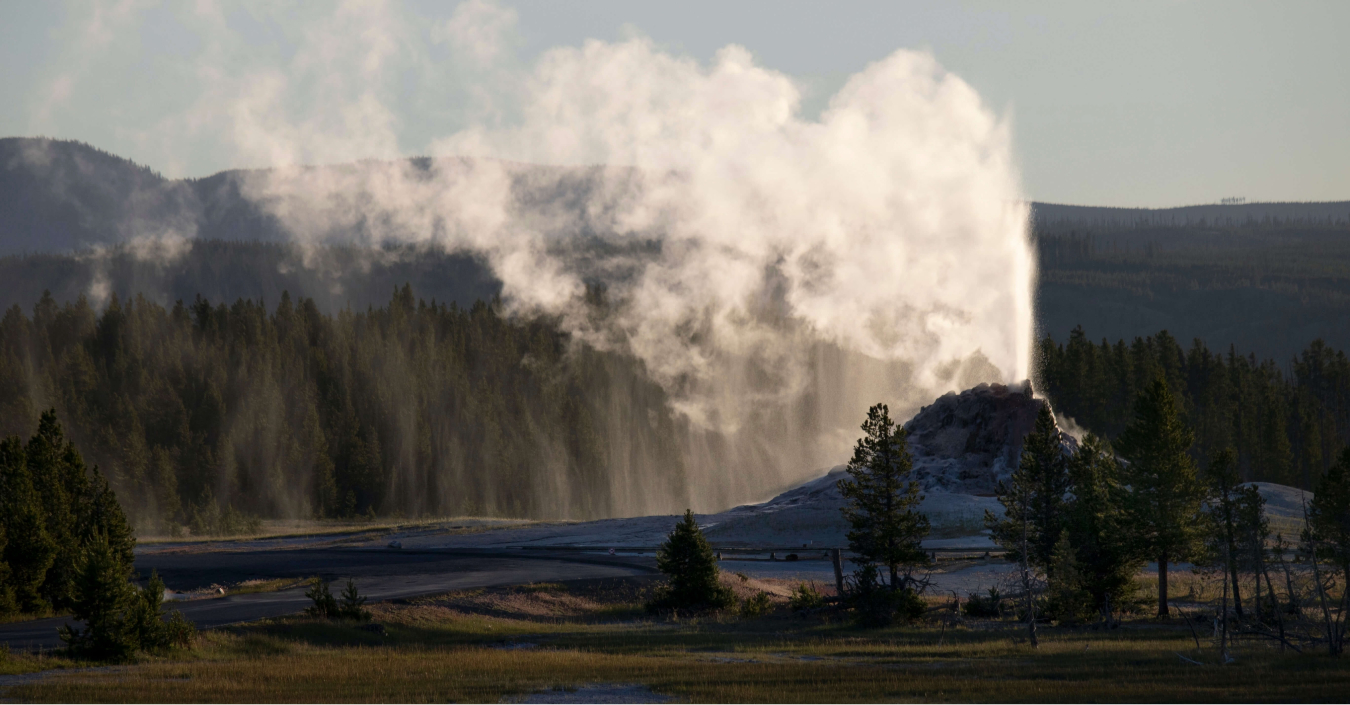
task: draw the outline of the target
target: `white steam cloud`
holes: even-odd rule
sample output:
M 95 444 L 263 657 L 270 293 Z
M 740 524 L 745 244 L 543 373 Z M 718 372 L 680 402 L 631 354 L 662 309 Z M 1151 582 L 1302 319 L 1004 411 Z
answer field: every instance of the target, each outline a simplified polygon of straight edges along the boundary
M 198 74 L 207 90 L 188 114 L 155 127 L 167 135 L 222 131 L 241 160 L 275 169 L 250 173 L 244 192 L 279 218 L 302 244 L 318 246 L 338 237 L 377 246 L 398 243 L 476 253 L 491 265 L 511 311 L 558 314 L 578 339 L 638 356 L 696 428 L 739 437 L 748 450 L 732 455 L 770 468 L 701 467 L 691 444 L 691 487 L 709 487 L 705 508 L 755 498 L 842 458 L 868 405 L 885 400 L 903 416 L 934 395 L 978 382 L 1010 382 L 1027 378 L 1031 356 L 1033 259 L 1008 122 L 991 112 L 972 88 L 926 53 L 900 50 L 854 75 L 816 119 L 802 116 L 800 87 L 788 76 L 757 64 L 746 49 L 728 45 L 708 64 L 668 53 L 644 38 L 553 49 L 523 70 L 513 65 L 513 12 L 475 0 L 461 6 L 450 21 L 420 33 L 398 9 L 378 2 L 349 2 L 304 29 L 289 65 L 227 75 L 217 67 L 229 43 L 213 40 Z M 432 142 L 432 161 L 399 161 L 399 122 L 388 91 L 411 66 L 423 77 L 420 90 L 436 92 L 436 75 L 469 74 L 467 126 Z M 610 312 L 602 317 L 583 304 L 589 283 L 603 285 Z M 230 31 L 209 2 L 197 19 L 217 38 Z M 452 45 L 450 65 L 437 65 L 418 37 Z M 302 164 L 380 158 L 318 169 Z

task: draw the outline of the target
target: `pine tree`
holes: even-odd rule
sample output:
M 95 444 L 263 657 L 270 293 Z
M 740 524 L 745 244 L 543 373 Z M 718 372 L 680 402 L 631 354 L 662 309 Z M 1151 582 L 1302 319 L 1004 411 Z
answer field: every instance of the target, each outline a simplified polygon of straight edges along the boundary
M 16 436 L 0 441 L 0 523 L 4 524 L 7 541 L 2 558 L 9 568 L 8 583 L 18 610 L 29 613 L 42 613 L 50 607 L 42 595 L 41 588 L 57 553 L 57 547 L 48 534 L 41 498 L 33 486 L 27 467 L 23 444 Z
M 1315 495 L 1308 507 L 1309 531 L 1320 559 L 1329 561 L 1340 569 L 1345 580 L 1343 585 L 1350 586 L 1350 448 L 1346 448 L 1317 485 Z
M 1142 563 L 1124 507 L 1128 491 L 1120 483 L 1119 467 L 1108 443 L 1090 433 L 1085 436 L 1069 462 L 1070 490 L 1072 496 L 1066 509 L 1065 533 L 1073 549 L 1082 586 L 1091 595 L 1093 607 L 1109 616 L 1115 605 L 1123 605 L 1133 592 L 1133 579 Z
M 311 616 L 325 618 L 337 618 L 340 614 L 340 609 L 336 600 L 330 593 L 327 583 L 321 578 L 316 576 L 312 581 L 311 587 L 306 591 L 306 597 L 312 600 L 312 605 L 305 609 L 305 613 Z
M 73 583 L 72 614 L 87 625 L 82 630 L 69 624 L 60 628 L 60 634 L 73 654 L 85 658 L 112 661 L 127 661 L 139 647 L 134 615 L 140 598 L 129 581 L 131 567 L 121 562 L 116 552 L 104 536 L 98 535 L 85 547 Z
M 996 490 L 996 496 L 1004 508 L 1005 517 L 1001 520 L 986 509 L 985 522 L 992 532 L 994 540 L 1007 549 L 1012 559 L 1020 563 L 1029 641 L 1033 647 L 1038 646 L 1033 574 L 1037 569 L 1048 574 L 1053 568 L 1053 556 L 1063 530 L 1063 507 L 1068 486 L 1067 466 L 1061 447 L 1061 439 L 1048 403 L 1041 403 L 1034 429 L 1025 438 L 1018 468 L 1006 482 L 1000 481 Z
M 1167 569 L 1170 561 L 1187 560 L 1195 550 L 1204 531 L 1204 519 L 1201 511 L 1204 489 L 1188 452 L 1193 442 L 1193 434 L 1180 417 L 1168 383 L 1158 376 L 1136 401 L 1133 421 L 1122 433 L 1115 446 L 1126 463 L 1122 479 L 1131 489 L 1127 502 L 1129 519 L 1139 538 L 1141 550 L 1158 561 L 1158 617 L 1169 615 Z
M 81 505 L 86 497 L 86 477 L 75 474 L 65 464 L 65 439 L 54 409 L 42 413 L 37 432 L 30 439 L 25 448 L 28 469 L 34 486 L 42 500 L 42 509 L 47 532 L 57 549 L 42 586 L 43 597 L 56 609 L 71 607 L 75 598 L 73 592 L 84 542 L 77 532 L 77 517 L 81 513 Z
M 371 616 L 369 611 L 364 606 L 368 598 L 359 594 L 355 581 L 349 578 L 341 595 L 341 600 L 339 612 L 343 618 L 361 621 L 369 620 Z
M 14 592 L 11 580 L 11 572 L 8 564 L 4 559 L 4 550 L 8 542 L 7 535 L 4 523 L 0 521 L 0 617 L 11 615 L 17 611 L 17 605 L 14 599 Z
M 851 527 L 848 533 L 849 546 L 856 556 L 855 563 L 885 566 L 889 573 L 889 588 L 894 591 L 909 587 L 908 575 L 901 577 L 901 568 L 927 564 L 927 555 L 920 543 L 930 530 L 929 520 L 916 508 L 922 499 L 918 483 L 910 479 L 912 460 L 906 445 L 906 431 L 891 420 L 886 404 L 877 404 L 869 409 L 868 416 L 861 427 L 865 435 L 857 441 L 854 454 L 847 467 L 848 479 L 839 480 L 838 487 L 847 504 L 842 510 Z
M 1092 596 L 1085 587 L 1086 581 L 1069 538 L 1069 534 L 1065 532 L 1060 537 L 1051 556 L 1047 572 L 1047 599 L 1046 614 L 1063 623 L 1075 622 L 1089 615 L 1092 610 Z
M 1005 518 L 1001 521 L 988 512 L 985 520 L 993 532 L 994 540 L 1009 551 L 1009 559 L 1021 561 L 1024 541 L 1028 565 L 1048 572 L 1053 562 L 1052 558 L 1064 529 L 1066 497 L 1070 484 L 1067 459 L 1063 451 L 1061 436 L 1048 403 L 1041 403 L 1034 428 L 1025 438 L 1018 468 L 1005 483 L 1001 481 L 995 494 L 1004 506 Z
M 1215 552 L 1225 563 L 1224 568 L 1232 593 L 1235 612 L 1241 618 L 1244 613 L 1241 596 L 1237 561 L 1239 528 L 1238 506 L 1241 494 L 1240 479 L 1236 465 L 1236 453 L 1231 449 L 1223 449 L 1214 455 L 1205 474 L 1209 487 L 1209 516 L 1215 542 L 1221 549 Z
M 152 571 L 145 588 L 139 591 L 129 614 L 129 627 L 139 648 L 152 651 L 165 649 L 171 646 L 169 630 L 162 617 L 162 605 L 165 585 L 158 575 L 157 571 Z
M 115 494 L 100 471 L 96 466 L 92 472 L 92 477 L 87 486 L 88 500 L 80 504 L 83 511 L 77 520 L 81 538 L 87 542 L 95 535 L 104 536 L 120 562 L 129 565 L 134 563 L 135 537 Z M 72 447 L 69 451 L 74 454 L 68 461 L 72 467 L 78 467 L 83 471 L 83 462 Z
M 718 578 L 719 570 L 713 550 L 699 527 L 691 510 L 687 510 L 657 552 L 657 568 L 669 578 L 669 585 L 652 606 L 658 608 L 671 607 L 675 608 L 698 607 L 724 608 L 732 604 L 735 598 L 730 589 L 721 585 Z
M 1265 499 L 1254 485 L 1247 485 L 1239 489 L 1236 508 L 1236 520 L 1235 563 L 1240 567 L 1253 573 L 1256 578 L 1254 595 L 1256 615 L 1258 619 L 1265 613 L 1262 600 L 1261 576 L 1265 574 L 1266 545 L 1270 537 L 1269 521 L 1265 513 Z M 1267 604 L 1273 607 L 1274 593 L 1268 595 Z

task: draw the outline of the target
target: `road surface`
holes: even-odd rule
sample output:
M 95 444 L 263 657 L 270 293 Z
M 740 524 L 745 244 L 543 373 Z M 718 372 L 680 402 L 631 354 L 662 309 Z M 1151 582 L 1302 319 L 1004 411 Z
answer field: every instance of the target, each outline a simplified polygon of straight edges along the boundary
M 411 597 L 461 589 L 551 581 L 620 577 L 649 574 L 655 570 L 652 557 L 612 557 L 601 554 L 580 552 L 539 555 L 521 551 L 460 549 L 418 550 L 327 548 L 291 548 L 267 550 L 207 551 L 162 550 L 137 555 L 136 570 L 143 576 L 156 569 L 171 591 L 189 591 L 217 584 L 232 584 L 255 579 L 294 578 L 318 575 L 329 580 L 355 579 L 361 593 L 376 601 Z M 311 604 L 301 588 L 277 592 L 248 594 L 167 603 L 168 607 L 178 609 L 201 628 L 294 614 Z M 0 641 L 13 649 L 48 648 L 61 646 L 56 627 L 73 621 L 67 617 L 0 625 Z M 343 587 L 341 583 L 331 587 L 335 593 Z

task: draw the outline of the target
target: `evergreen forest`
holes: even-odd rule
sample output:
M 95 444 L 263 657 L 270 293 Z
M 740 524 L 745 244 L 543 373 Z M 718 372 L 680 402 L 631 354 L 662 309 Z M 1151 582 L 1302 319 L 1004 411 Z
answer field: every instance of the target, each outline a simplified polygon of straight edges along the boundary
M 613 515 L 628 474 L 613 468 L 660 467 L 646 487 L 651 497 L 685 498 L 675 419 L 662 391 L 633 359 L 571 342 L 551 321 L 506 318 L 489 302 L 466 308 L 416 300 L 406 284 L 384 308 L 323 314 L 312 299 L 283 296 L 274 307 L 242 298 L 230 306 L 199 299 L 167 308 L 139 296 L 123 301 L 114 296 L 101 312 L 81 298 L 61 305 L 45 294 L 28 315 L 16 305 L 0 319 L 0 434 L 30 435 L 42 410 L 53 408 L 78 448 L 108 476 L 140 533 L 230 534 L 245 531 L 260 518 L 315 518 L 477 515 L 587 518 Z
M 1317 339 L 1286 366 L 1239 352 L 1234 346 L 1214 352 L 1198 339 L 1186 348 L 1166 331 L 1132 340 L 1091 342 L 1080 326 L 1061 344 L 1048 337 L 1040 343 L 1041 385 L 1057 412 L 1104 438 L 1116 440 L 1128 424 L 1137 397 L 1157 376 L 1165 379 L 1196 438 L 1191 453 L 1204 467 L 1225 447 L 1237 451 L 1237 467 L 1243 480 L 1272 482 L 1311 490 L 1350 440 L 1350 358 Z

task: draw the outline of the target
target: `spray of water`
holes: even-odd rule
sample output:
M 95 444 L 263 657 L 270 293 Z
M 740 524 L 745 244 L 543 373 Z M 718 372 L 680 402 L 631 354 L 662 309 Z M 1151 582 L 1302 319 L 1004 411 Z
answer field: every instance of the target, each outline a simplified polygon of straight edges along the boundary
M 800 90 L 790 77 L 756 64 L 749 51 L 729 45 L 706 64 L 661 50 L 647 39 L 556 48 L 521 70 L 508 58 L 513 14 L 488 3 L 466 2 L 433 36 L 454 45 L 459 72 L 470 66 L 482 80 L 473 91 L 469 125 L 432 142 L 433 159 L 360 161 L 319 169 L 302 163 L 398 155 L 397 120 L 379 92 L 415 35 L 382 3 L 348 3 L 308 29 L 290 67 L 234 76 L 201 70 L 207 93 L 182 124 L 222 126 L 242 159 L 277 167 L 242 175 L 241 190 L 285 224 L 298 243 L 316 248 L 338 238 L 378 246 L 394 243 L 478 254 L 502 282 L 504 302 L 512 313 L 557 315 L 576 340 L 639 357 L 683 416 L 688 498 L 651 496 L 649 476 L 662 468 L 609 467 L 623 513 L 670 511 L 683 499 L 704 510 L 759 498 L 843 459 L 868 405 L 885 400 L 903 415 L 938 394 L 979 383 L 1026 379 L 1031 358 L 1033 259 L 1008 123 L 990 111 L 972 88 L 926 53 L 901 50 L 853 75 L 816 119 L 802 116 Z

